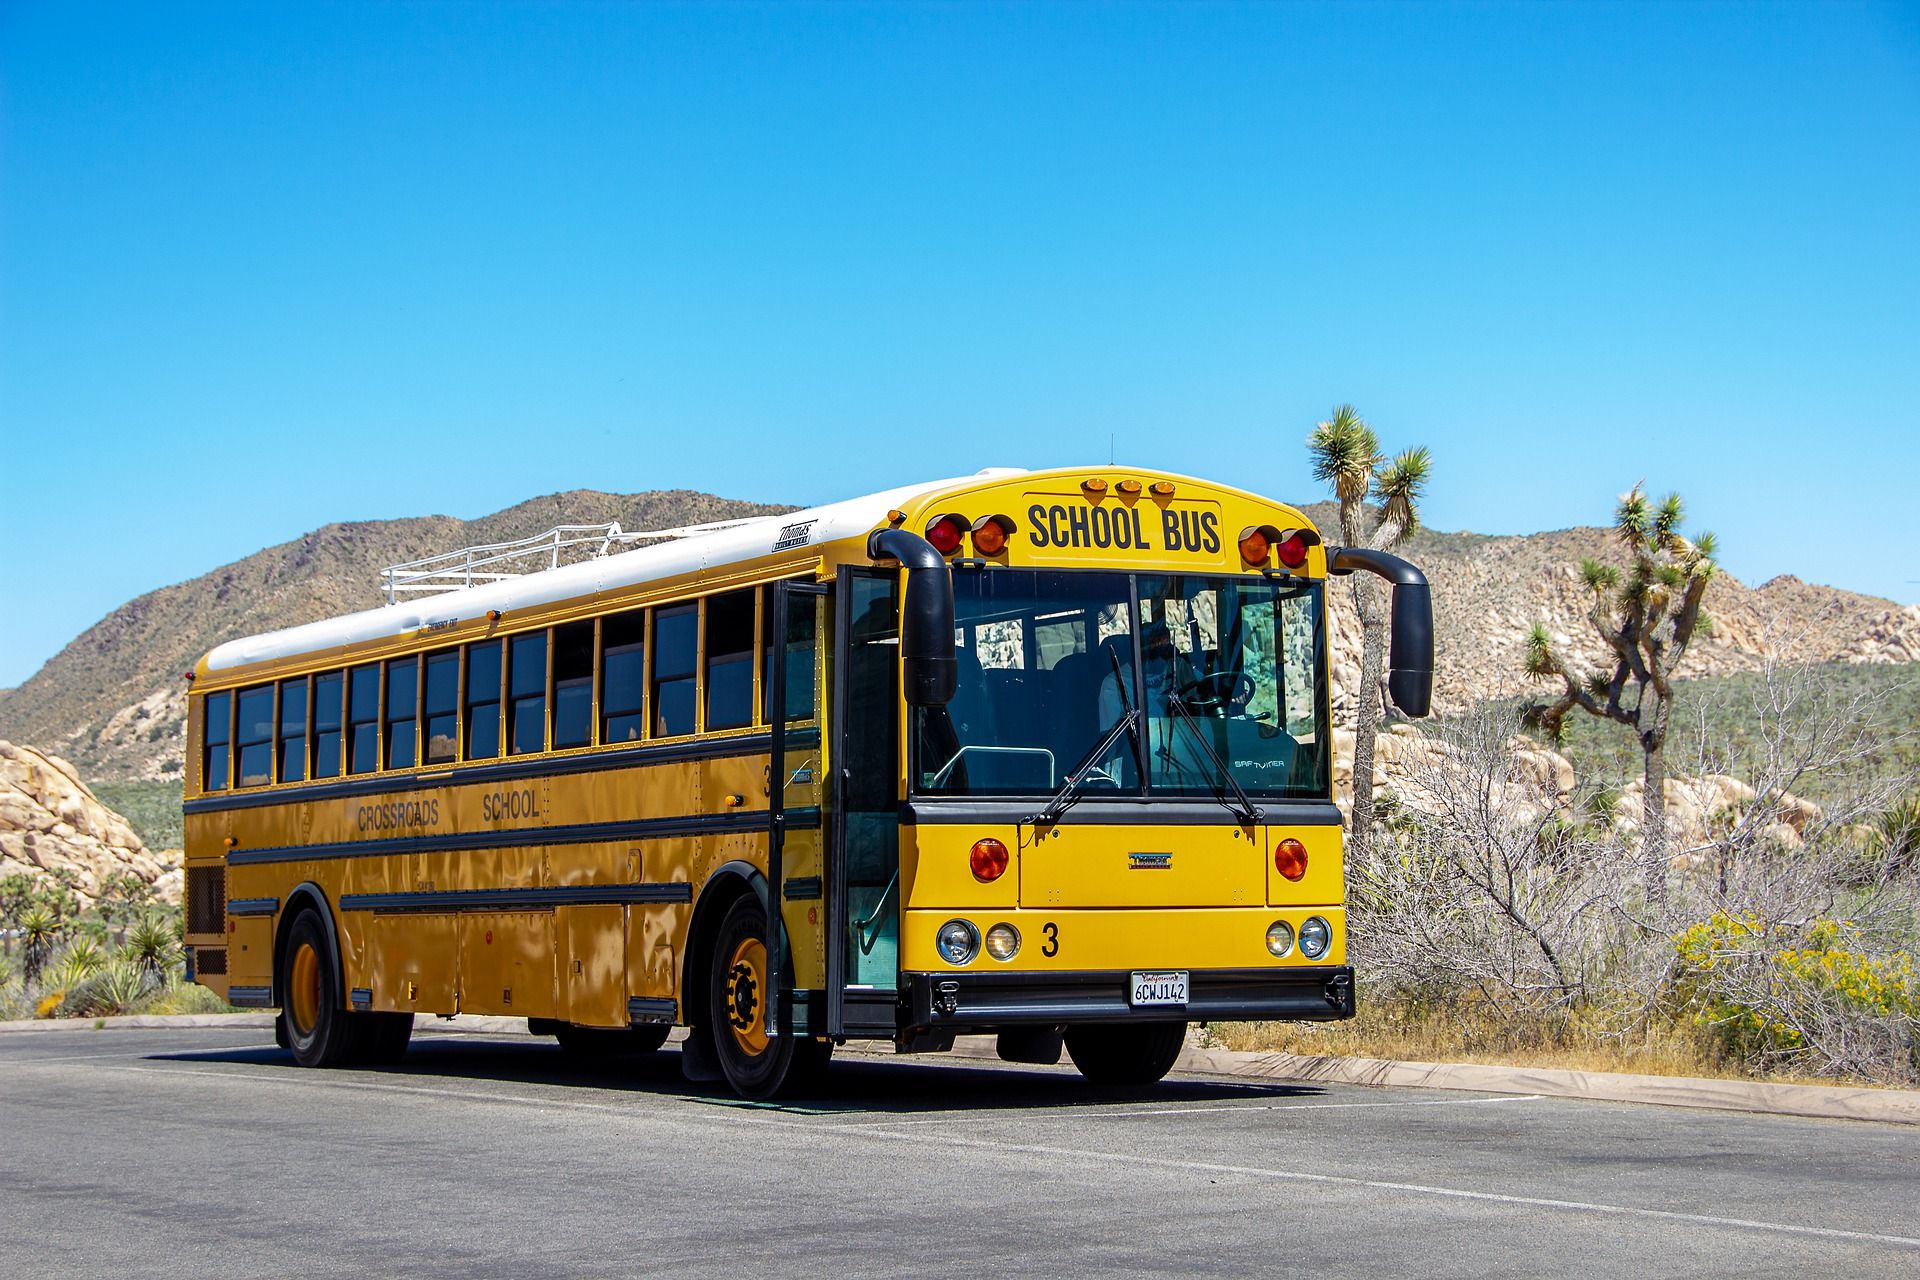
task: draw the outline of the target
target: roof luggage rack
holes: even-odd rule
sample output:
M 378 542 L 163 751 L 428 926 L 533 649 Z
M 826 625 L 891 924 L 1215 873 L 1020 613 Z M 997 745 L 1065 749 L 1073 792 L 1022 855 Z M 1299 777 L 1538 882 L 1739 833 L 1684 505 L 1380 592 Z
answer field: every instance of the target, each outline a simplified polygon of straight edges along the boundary
M 701 523 L 658 530 L 624 531 L 619 522 L 556 526 L 540 534 L 512 541 L 476 545 L 384 567 L 380 572 L 381 589 L 387 604 L 394 605 L 400 595 L 438 594 L 558 568 L 563 565 L 601 558 L 634 543 L 690 538 L 779 518 L 759 516 Z

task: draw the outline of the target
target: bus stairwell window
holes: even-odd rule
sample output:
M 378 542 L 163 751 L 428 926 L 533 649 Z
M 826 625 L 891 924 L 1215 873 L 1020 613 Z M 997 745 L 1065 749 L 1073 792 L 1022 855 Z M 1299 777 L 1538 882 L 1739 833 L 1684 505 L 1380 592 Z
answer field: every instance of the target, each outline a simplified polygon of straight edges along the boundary
M 236 756 L 238 764 L 239 787 L 265 786 L 272 781 L 271 772 L 273 751 L 274 716 L 273 712 L 274 688 L 270 685 L 242 690 L 237 701 L 236 732 Z
M 641 740 L 644 734 L 643 696 L 644 688 L 645 614 L 642 609 L 606 617 L 602 623 L 602 742 L 611 744 Z
M 547 634 L 543 631 L 512 637 L 509 648 L 508 742 L 511 754 L 527 754 L 545 750 L 547 655 Z
M 226 790 L 229 785 L 231 694 L 226 691 L 206 696 L 203 703 L 204 718 L 202 774 L 202 788 L 207 791 Z
M 424 762 L 428 764 L 452 763 L 457 757 L 457 716 L 459 655 L 456 649 L 429 654 L 425 661 L 425 675 L 422 701 L 424 718 Z
M 502 648 L 500 640 L 494 640 L 467 646 L 465 724 L 466 744 L 465 755 L 466 760 L 494 759 L 501 755 L 501 736 Z
M 707 728 L 712 729 L 740 728 L 752 723 L 755 592 L 750 589 L 713 596 L 707 601 Z
M 589 620 L 556 627 L 554 631 L 554 688 L 552 744 L 555 749 L 589 746 L 592 727 L 592 691 L 594 624 Z
M 652 694 L 656 737 L 667 737 L 692 733 L 695 729 L 698 610 L 696 604 L 656 610 L 654 666 Z

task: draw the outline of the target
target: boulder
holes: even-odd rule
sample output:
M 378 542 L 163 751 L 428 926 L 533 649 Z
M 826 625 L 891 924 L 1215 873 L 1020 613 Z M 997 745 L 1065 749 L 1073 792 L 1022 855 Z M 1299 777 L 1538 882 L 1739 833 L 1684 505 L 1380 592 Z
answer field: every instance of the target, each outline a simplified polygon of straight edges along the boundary
M 31 747 L 0 741 L 0 877 L 16 874 L 50 878 L 63 868 L 73 875 L 73 889 L 87 907 L 97 899 L 103 885 L 115 874 L 130 873 L 153 887 L 160 900 L 178 903 L 182 889 L 179 851 L 167 851 L 158 855 L 148 849 L 124 818 L 100 802 L 69 762 Z

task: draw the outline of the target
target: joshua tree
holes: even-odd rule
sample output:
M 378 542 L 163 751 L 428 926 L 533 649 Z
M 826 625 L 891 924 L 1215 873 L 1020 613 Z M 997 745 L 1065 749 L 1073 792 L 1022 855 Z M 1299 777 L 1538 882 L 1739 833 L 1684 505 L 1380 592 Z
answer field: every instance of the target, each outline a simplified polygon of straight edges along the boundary
M 1567 713 L 1575 707 L 1633 729 L 1645 758 L 1641 861 L 1648 901 L 1663 902 L 1666 894 L 1665 747 L 1670 725 L 1673 676 L 1697 631 L 1710 629 L 1710 621 L 1701 609 L 1701 599 L 1715 571 L 1713 534 L 1705 533 L 1691 541 L 1679 533 L 1685 510 L 1678 493 L 1652 504 L 1638 484 L 1617 503 L 1614 534 L 1630 560 L 1624 578 L 1616 567 L 1591 558 L 1581 560 L 1580 575 L 1593 596 L 1587 619 L 1612 654 L 1612 671 L 1576 669 L 1554 646 L 1545 624 L 1536 622 L 1528 635 L 1525 663 L 1528 675 L 1541 680 L 1558 679 L 1564 688 L 1556 698 L 1529 707 L 1528 719 L 1559 739 Z
M 1386 551 L 1396 546 L 1418 527 L 1417 500 L 1431 473 L 1431 455 L 1425 447 L 1410 448 L 1390 459 L 1380 453 L 1376 434 L 1351 405 L 1339 405 L 1329 420 L 1319 423 L 1308 439 L 1316 479 L 1330 485 L 1338 502 L 1343 544 Z M 1367 574 L 1355 574 L 1350 580 L 1362 631 L 1362 675 L 1356 709 L 1353 802 L 1349 836 L 1356 846 L 1365 845 L 1375 818 L 1372 790 L 1374 748 L 1383 706 L 1387 611 L 1380 584 Z M 1380 505 L 1370 509 L 1366 501 L 1370 493 Z
M 36 982 L 48 958 L 61 927 L 60 919 L 43 904 L 35 903 L 26 908 L 19 917 L 19 927 L 23 936 L 23 975 L 28 986 Z
M 164 970 L 172 961 L 179 942 L 179 936 L 174 924 L 158 913 L 141 914 L 130 933 L 125 952 L 151 983 L 158 984 L 162 979 Z

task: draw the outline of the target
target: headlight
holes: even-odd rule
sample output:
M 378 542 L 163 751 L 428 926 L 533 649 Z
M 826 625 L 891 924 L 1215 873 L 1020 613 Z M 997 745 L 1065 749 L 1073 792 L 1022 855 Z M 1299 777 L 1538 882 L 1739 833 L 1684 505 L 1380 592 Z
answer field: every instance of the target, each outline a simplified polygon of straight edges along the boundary
M 1311 960 L 1318 960 L 1328 953 L 1331 943 L 1331 927 L 1325 919 L 1315 915 L 1302 924 L 1299 930 L 1299 944 L 1302 955 Z
M 987 932 L 985 939 L 985 947 L 988 954 L 997 961 L 1006 961 L 1010 959 L 1018 952 L 1020 945 L 1020 935 L 1015 927 L 1007 923 L 999 923 L 992 926 Z
M 1294 945 L 1294 930 L 1286 920 L 1278 920 L 1271 924 L 1266 933 L 1266 945 L 1271 954 L 1276 957 L 1283 957 L 1290 953 Z
M 979 945 L 979 934 L 972 924 L 964 920 L 955 919 L 941 926 L 936 936 L 936 948 L 944 959 L 956 966 L 965 965 L 973 959 Z

